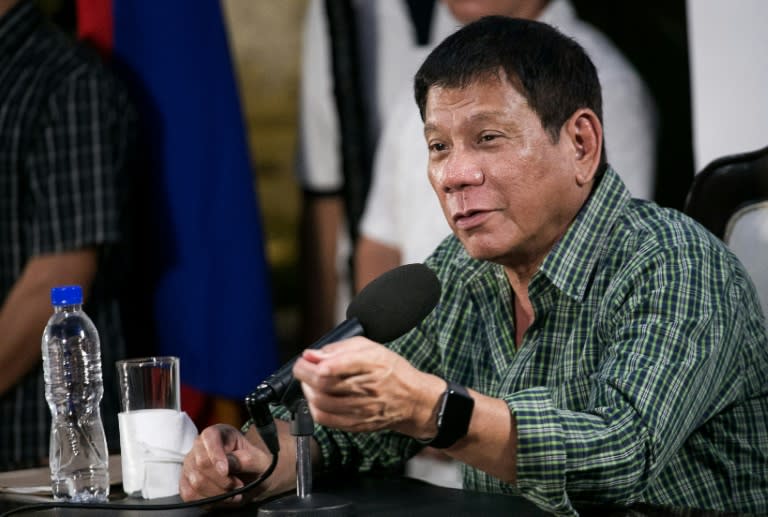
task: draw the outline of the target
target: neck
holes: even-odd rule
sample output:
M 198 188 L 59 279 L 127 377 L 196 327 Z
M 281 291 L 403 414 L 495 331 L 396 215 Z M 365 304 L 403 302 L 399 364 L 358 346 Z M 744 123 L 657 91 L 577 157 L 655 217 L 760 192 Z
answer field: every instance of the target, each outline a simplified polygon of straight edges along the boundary
M 507 275 L 514 294 L 512 302 L 513 306 L 515 334 L 515 345 L 518 349 L 522 344 L 524 335 L 527 330 L 534 321 L 535 315 L 532 305 L 528 296 L 528 283 L 530 276 L 523 281 L 517 276 L 507 270 Z
M 493 260 L 503 266 L 507 277 L 513 289 L 519 295 L 520 292 L 527 292 L 527 286 L 532 277 L 538 270 L 546 257 L 566 232 L 578 211 L 573 211 L 574 215 L 564 219 L 558 224 L 552 226 L 558 230 L 550 231 L 547 239 L 541 241 L 524 255 L 520 254 L 514 256 L 510 255 L 505 257 L 501 260 Z
M 503 266 L 507 277 L 513 290 L 516 294 L 527 293 L 527 287 L 530 281 L 530 280 L 537 270 L 540 263 L 526 267 L 515 267 Z
M 0 0 L 0 19 L 17 4 L 21 0 Z

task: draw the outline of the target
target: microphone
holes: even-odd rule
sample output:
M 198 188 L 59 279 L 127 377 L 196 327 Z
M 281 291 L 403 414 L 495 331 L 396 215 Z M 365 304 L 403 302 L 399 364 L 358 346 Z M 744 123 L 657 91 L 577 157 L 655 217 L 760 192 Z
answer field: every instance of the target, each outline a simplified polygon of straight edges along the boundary
M 428 315 L 438 303 L 441 291 L 440 284 L 435 274 L 423 264 L 415 263 L 400 266 L 385 273 L 375 279 L 356 295 L 349 305 L 346 312 L 347 319 L 310 346 L 311 349 L 319 349 L 330 343 L 356 336 L 365 336 L 374 341 L 383 343 L 393 340 L 409 331 Z M 253 403 L 280 403 L 290 410 L 302 396 L 299 383 L 293 378 L 292 369 L 299 355 L 284 365 L 262 382 L 248 398 Z

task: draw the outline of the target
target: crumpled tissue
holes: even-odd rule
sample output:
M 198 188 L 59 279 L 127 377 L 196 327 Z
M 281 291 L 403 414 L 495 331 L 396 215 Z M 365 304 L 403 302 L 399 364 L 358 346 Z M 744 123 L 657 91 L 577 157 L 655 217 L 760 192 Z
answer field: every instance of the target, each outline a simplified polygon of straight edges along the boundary
M 121 451 L 123 489 L 126 494 L 151 499 L 176 495 L 179 491 L 179 480 L 184 457 L 189 452 L 198 433 L 196 426 L 186 413 L 170 409 L 148 409 L 119 413 L 118 417 Z

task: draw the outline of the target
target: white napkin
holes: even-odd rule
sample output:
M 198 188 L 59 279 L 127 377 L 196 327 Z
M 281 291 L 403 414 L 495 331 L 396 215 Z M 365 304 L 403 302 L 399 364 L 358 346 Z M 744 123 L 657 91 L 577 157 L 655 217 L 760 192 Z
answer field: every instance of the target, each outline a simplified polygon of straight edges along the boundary
M 118 413 L 120 438 L 123 488 L 127 495 L 141 495 L 145 500 L 176 495 L 179 491 L 178 485 L 183 459 L 192 446 L 198 432 L 193 422 L 186 413 L 168 409 L 150 409 Z

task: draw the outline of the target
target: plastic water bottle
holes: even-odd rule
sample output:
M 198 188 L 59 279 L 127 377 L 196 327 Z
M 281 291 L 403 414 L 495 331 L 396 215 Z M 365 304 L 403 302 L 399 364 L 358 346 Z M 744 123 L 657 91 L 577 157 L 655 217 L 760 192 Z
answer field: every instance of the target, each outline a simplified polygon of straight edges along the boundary
M 102 369 L 99 337 L 93 321 L 82 311 L 82 291 L 80 286 L 64 286 L 51 289 L 51 299 L 54 311 L 45 328 L 42 340 L 42 352 L 47 401 L 52 415 L 49 457 L 53 498 L 58 501 L 85 502 L 102 502 L 107 500 L 109 493 L 108 450 L 99 406 L 103 393 Z

